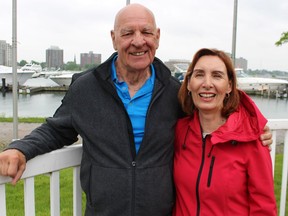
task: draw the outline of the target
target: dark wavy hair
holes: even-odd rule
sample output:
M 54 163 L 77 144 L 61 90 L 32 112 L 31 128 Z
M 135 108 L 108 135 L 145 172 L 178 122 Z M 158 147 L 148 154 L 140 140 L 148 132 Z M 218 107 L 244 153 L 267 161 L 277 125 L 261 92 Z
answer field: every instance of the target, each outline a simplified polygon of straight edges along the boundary
M 232 62 L 230 57 L 224 52 L 220 50 L 214 49 L 202 48 L 196 52 L 191 63 L 188 68 L 183 82 L 181 86 L 178 94 L 178 98 L 184 112 L 189 115 L 192 115 L 196 109 L 195 104 L 194 104 L 191 96 L 188 91 L 187 86 L 189 82 L 195 66 L 199 59 L 203 56 L 217 56 L 222 60 L 225 65 L 227 70 L 228 78 L 231 84 L 231 89 L 230 96 L 225 98 L 223 102 L 223 107 L 221 112 L 223 117 L 227 118 L 230 114 L 236 110 L 240 102 L 240 92 L 237 88 L 237 80 L 235 70 Z

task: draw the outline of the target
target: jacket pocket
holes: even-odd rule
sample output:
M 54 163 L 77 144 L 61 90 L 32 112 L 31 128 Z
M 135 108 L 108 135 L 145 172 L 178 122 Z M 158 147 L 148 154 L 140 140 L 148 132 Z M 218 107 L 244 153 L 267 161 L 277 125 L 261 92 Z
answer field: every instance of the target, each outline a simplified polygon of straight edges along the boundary
M 207 187 L 210 187 L 212 179 L 213 171 L 214 164 L 215 160 L 215 156 L 212 156 L 209 169 L 209 173 L 208 178 Z

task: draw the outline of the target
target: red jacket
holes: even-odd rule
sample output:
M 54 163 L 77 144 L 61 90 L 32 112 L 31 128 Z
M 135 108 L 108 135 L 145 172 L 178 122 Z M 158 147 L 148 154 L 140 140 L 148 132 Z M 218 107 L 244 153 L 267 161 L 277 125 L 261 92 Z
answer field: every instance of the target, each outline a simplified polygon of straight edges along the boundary
M 243 92 L 240 106 L 237 111 L 230 115 L 225 124 L 211 134 L 203 139 L 197 111 L 193 116 L 184 118 L 179 120 L 176 127 L 174 167 L 174 177 L 176 188 L 176 202 L 174 212 L 174 216 L 191 216 L 195 215 L 208 216 L 234 216 L 238 215 L 245 216 L 249 215 L 254 216 L 264 216 L 276 215 L 276 203 L 274 193 L 271 158 L 268 147 L 263 147 L 259 137 L 267 121 L 262 115 L 251 99 Z

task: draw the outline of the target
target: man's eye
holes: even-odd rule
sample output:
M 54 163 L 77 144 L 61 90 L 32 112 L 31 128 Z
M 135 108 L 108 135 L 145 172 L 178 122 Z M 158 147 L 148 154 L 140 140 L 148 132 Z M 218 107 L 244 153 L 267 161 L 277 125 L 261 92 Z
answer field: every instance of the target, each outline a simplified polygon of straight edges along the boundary
M 152 35 L 154 33 L 150 32 L 143 32 L 143 34 L 148 35 Z

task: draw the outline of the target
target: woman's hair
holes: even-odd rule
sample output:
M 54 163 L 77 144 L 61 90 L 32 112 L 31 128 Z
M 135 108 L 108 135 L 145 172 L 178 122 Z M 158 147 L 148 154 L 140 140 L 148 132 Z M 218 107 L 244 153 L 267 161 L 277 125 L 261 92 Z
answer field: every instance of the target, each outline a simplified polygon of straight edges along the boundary
M 196 52 L 192 61 L 188 68 L 186 73 L 185 78 L 181 86 L 178 94 L 178 98 L 184 112 L 189 115 L 192 115 L 196 109 L 195 105 L 193 102 L 192 97 L 187 88 L 189 82 L 195 66 L 199 59 L 203 56 L 217 56 L 222 60 L 226 67 L 227 71 L 228 79 L 231 84 L 231 88 L 230 97 L 229 95 L 224 99 L 223 103 L 223 107 L 221 112 L 223 117 L 227 117 L 236 110 L 240 102 L 240 92 L 237 88 L 237 83 L 236 74 L 230 57 L 224 52 L 220 50 L 214 49 L 202 48 Z

